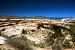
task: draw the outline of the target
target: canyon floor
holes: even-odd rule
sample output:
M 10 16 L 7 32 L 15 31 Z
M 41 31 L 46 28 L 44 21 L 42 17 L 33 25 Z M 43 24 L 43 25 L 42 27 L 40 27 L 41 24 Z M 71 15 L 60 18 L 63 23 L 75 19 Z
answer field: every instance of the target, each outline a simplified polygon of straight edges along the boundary
M 44 44 L 44 39 L 47 37 L 49 32 L 54 33 L 54 32 L 50 30 L 54 27 L 52 26 L 59 26 L 69 29 L 69 25 L 73 23 L 69 23 L 71 22 L 75 22 L 75 18 L 63 18 L 61 19 L 0 19 L 0 50 L 4 50 L 5 47 L 5 50 L 18 50 L 18 49 L 11 46 L 12 45 L 7 44 L 7 42 L 6 42 L 8 38 L 15 39 L 13 38 L 20 37 L 22 35 L 26 37 L 28 39 L 33 42 L 33 46 L 34 44 L 35 41 L 35 44 L 40 44 L 40 42 L 43 42 Z M 34 50 L 53 50 L 49 48 L 43 48 L 39 47 L 29 46 Z M 66 50 L 73 50 L 71 49 L 63 49 Z M 70 38 L 68 37 L 64 37 L 68 39 Z M 25 34 L 26 31 L 27 34 Z

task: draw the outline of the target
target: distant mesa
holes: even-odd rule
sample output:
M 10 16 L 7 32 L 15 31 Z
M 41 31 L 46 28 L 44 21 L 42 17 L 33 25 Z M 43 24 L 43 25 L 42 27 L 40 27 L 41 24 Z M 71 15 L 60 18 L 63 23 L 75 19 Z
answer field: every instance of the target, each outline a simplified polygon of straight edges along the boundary
M 34 16 L 30 17 L 24 16 L 0 16 L 0 19 L 22 19 L 27 18 L 38 19 L 47 19 L 49 17 L 41 16 Z
M 0 16 L 0 19 L 20 19 L 24 17 L 14 16 Z
M 0 19 L 29 19 L 27 18 L 32 19 L 57 19 L 68 18 L 73 18 L 71 17 L 59 17 L 61 18 L 56 17 L 52 17 L 40 16 L 29 16 L 31 17 L 25 16 L 0 16 Z
M 48 19 L 48 17 L 42 16 L 32 16 L 33 19 Z

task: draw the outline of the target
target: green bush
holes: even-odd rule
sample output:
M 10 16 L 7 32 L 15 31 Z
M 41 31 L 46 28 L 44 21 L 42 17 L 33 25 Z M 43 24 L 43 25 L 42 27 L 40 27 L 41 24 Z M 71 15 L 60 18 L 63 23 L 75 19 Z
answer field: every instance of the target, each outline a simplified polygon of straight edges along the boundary
M 33 46 L 35 46 L 35 41 L 32 41 L 31 44 Z
M 12 46 L 21 50 L 31 50 L 31 48 L 29 46 L 30 41 L 24 36 L 20 36 L 22 37 L 17 37 L 12 39 L 8 39 L 8 43 Z
M 70 25 L 70 29 L 65 28 L 67 27 L 63 28 L 65 27 L 59 27 L 61 26 L 57 27 L 53 26 L 55 27 L 51 29 L 54 29 L 52 31 L 55 33 L 48 33 L 46 40 L 45 40 L 48 46 L 52 46 L 54 43 L 56 38 L 59 42 L 60 40 L 60 43 L 63 47 L 68 48 L 70 48 L 70 43 L 68 42 L 72 41 L 73 42 L 74 41 L 75 43 L 75 32 L 74 34 L 75 30 L 75 25 Z M 65 36 L 66 37 L 68 35 L 70 35 L 72 39 L 69 40 L 66 40 Z M 60 30 L 64 30 L 65 31 L 65 33 L 64 35 L 63 32 Z M 68 33 L 66 33 L 66 32 L 70 32 Z M 64 44 L 61 43 L 65 42 L 64 43 Z M 65 41 L 63 40 L 65 40 L 67 41 Z
M 43 48 L 45 47 L 45 41 L 41 41 L 39 45 L 42 49 Z
M 62 45 L 64 48 L 71 48 L 71 46 L 69 42 L 71 41 L 65 40 L 65 41 Z

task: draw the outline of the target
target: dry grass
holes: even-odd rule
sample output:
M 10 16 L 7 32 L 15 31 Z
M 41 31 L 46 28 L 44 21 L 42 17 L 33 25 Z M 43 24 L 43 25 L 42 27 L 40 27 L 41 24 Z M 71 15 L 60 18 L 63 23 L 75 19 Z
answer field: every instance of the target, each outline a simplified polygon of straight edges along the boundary
M 18 49 L 13 47 L 8 44 L 3 44 L 5 45 L 0 45 L 0 50 L 18 50 Z

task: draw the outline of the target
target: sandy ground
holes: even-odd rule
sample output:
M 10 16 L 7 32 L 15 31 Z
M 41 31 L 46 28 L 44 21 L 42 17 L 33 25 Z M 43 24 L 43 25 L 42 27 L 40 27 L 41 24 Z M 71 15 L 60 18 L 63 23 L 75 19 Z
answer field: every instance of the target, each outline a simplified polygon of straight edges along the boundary
M 39 49 L 34 49 L 37 50 L 51 50 L 53 49 L 49 49 L 37 48 Z M 73 50 L 71 49 L 63 49 L 66 50 Z
M 51 50 L 53 49 L 49 49 L 38 48 L 36 49 L 34 50 Z M 63 49 L 66 50 L 73 50 L 71 49 Z
M 47 49 L 48 48 L 43 48 L 35 47 L 32 46 L 33 50 L 53 50 L 49 48 Z M 66 48 L 68 49 L 63 49 L 66 50 L 72 50 L 74 49 L 70 49 Z

